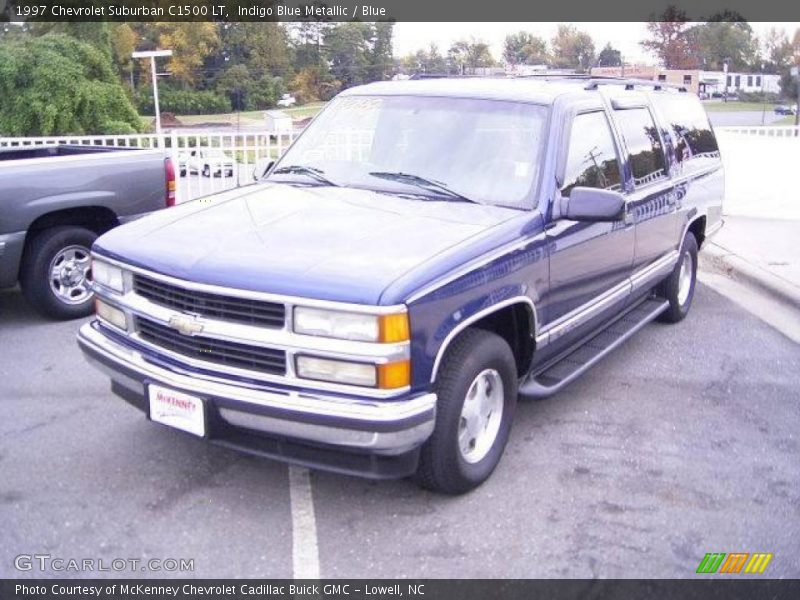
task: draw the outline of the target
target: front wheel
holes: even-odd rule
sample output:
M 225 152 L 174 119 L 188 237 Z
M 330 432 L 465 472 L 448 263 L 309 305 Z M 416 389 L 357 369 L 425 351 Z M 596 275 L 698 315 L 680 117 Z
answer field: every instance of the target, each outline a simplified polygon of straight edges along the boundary
M 509 436 L 517 401 L 517 377 L 516 362 L 509 346 L 499 335 L 479 329 L 468 329 L 455 340 L 445 355 L 435 386 L 438 397 L 436 423 L 433 434 L 423 446 L 416 478 L 424 488 L 448 494 L 460 494 L 477 487 L 489 477 L 497 465 L 503 453 Z
M 673 272 L 661 285 L 659 292 L 669 303 L 668 309 L 661 314 L 659 318 L 662 322 L 676 323 L 684 319 L 688 313 L 692 302 L 696 284 L 698 249 L 697 242 L 693 234 L 689 232 L 684 239 L 682 244 L 678 262 Z
M 202 173 L 203 176 L 207 177 L 211 177 L 211 171 L 209 165 L 205 165 L 203 168 Z
M 88 316 L 93 311 L 92 301 L 93 295 L 90 284 L 90 270 L 91 266 L 90 249 L 97 236 L 93 231 L 80 227 L 62 226 L 45 230 L 35 235 L 26 249 L 20 273 L 20 281 L 23 293 L 28 301 L 37 311 L 46 316 L 57 319 L 70 319 Z

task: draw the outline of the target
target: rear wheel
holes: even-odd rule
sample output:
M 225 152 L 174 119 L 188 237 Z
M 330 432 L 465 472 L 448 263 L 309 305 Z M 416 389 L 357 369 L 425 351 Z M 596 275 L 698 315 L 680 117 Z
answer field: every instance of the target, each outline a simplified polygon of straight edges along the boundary
M 209 165 L 204 165 L 202 172 L 202 175 L 206 177 L 210 177 L 211 175 L 211 171 Z
M 80 227 L 62 226 L 45 230 L 35 235 L 26 249 L 21 268 L 20 279 L 23 293 L 32 306 L 43 315 L 57 319 L 70 319 L 88 316 L 92 311 L 93 294 L 90 285 L 90 269 L 91 265 L 90 248 L 97 236 L 93 231 Z
M 491 475 L 503 454 L 509 435 L 517 400 L 517 376 L 515 359 L 507 343 L 497 334 L 477 329 L 471 329 L 462 333 L 447 351 L 435 386 L 438 397 L 435 431 L 422 448 L 417 478 L 422 486 L 435 491 L 450 494 L 464 493 L 480 485 Z
M 676 323 L 682 320 L 688 314 L 693 298 L 696 282 L 698 247 L 696 239 L 692 233 L 687 233 L 683 241 L 678 262 L 672 274 L 661 284 L 659 292 L 669 303 L 669 308 L 658 317 L 662 322 Z

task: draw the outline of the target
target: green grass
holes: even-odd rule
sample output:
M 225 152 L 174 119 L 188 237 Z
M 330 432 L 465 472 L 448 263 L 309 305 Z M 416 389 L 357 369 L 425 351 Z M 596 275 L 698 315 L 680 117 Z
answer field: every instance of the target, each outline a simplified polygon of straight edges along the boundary
M 771 103 L 763 104 L 765 103 L 748 102 L 732 101 L 724 102 L 715 100 L 710 102 L 703 102 L 703 105 L 708 112 L 727 112 L 750 111 L 761 111 L 766 109 L 767 112 L 771 112 L 774 108 L 775 104 Z

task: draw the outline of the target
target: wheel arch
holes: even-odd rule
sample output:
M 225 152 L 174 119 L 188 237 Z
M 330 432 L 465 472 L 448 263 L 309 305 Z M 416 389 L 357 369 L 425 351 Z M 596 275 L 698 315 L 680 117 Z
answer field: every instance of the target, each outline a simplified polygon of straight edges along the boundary
M 535 349 L 539 322 L 534 302 L 528 296 L 515 296 L 488 306 L 475 312 L 455 325 L 444 338 L 437 351 L 431 371 L 430 382 L 435 382 L 441 363 L 448 348 L 459 335 L 470 328 L 477 328 L 496 333 L 509 344 L 517 364 L 518 373 L 521 377 L 530 367 Z

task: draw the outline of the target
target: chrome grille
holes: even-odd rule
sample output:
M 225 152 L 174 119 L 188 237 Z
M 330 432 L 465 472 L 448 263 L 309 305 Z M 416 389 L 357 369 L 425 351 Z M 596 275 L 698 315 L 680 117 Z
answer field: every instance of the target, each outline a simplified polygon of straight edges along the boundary
M 286 374 L 286 355 L 284 351 L 198 336 L 186 336 L 169 327 L 138 316 L 136 320 L 139 337 L 145 341 L 184 356 L 208 362 L 282 376 Z
M 133 278 L 134 289 L 137 294 L 159 305 L 181 311 L 195 314 L 205 317 L 220 319 L 240 323 L 275 328 L 283 328 L 286 316 L 286 309 L 284 304 L 185 289 L 147 276 L 135 274 Z

